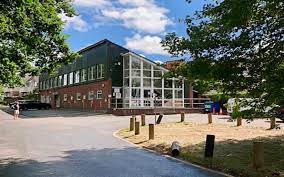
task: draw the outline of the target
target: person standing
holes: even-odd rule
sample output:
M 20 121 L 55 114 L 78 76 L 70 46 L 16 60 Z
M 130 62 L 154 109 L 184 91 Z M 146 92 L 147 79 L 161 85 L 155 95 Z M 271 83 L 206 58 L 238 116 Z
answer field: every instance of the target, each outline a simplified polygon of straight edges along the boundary
M 15 107 L 14 110 L 15 108 L 14 113 L 14 120 L 19 119 L 19 114 L 20 108 L 19 103 L 20 102 L 16 101 Z

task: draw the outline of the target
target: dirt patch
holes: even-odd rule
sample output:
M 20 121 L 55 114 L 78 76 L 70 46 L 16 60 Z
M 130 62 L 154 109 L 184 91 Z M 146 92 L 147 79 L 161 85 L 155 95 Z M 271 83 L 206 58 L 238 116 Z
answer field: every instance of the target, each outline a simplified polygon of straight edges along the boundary
M 169 153 L 169 149 L 173 141 L 178 141 L 182 147 L 182 151 L 180 158 L 191 162 L 238 176 L 284 176 L 284 130 L 268 130 L 258 127 L 239 127 L 222 124 L 197 124 L 188 122 L 190 123 L 170 123 L 158 125 L 155 126 L 155 140 L 148 140 L 148 127 L 141 127 L 141 134 L 134 136 L 134 132 L 130 132 L 127 128 L 119 132 L 118 135 L 130 141 L 143 147 L 155 150 L 164 153 Z M 265 144 L 265 167 L 262 169 L 256 170 L 252 168 L 252 143 L 256 140 L 262 140 Z M 214 159 L 208 159 L 204 158 L 204 147 L 205 139 L 207 134 L 211 134 L 215 135 L 215 142 Z

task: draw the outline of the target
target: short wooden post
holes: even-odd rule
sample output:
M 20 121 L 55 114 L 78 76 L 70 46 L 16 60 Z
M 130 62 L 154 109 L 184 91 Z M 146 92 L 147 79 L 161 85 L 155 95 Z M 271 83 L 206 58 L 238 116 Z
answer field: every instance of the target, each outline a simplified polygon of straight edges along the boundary
M 242 124 L 242 119 L 243 118 L 239 117 L 237 119 L 237 126 L 241 126 Z
M 211 124 L 212 122 L 212 113 L 208 113 L 208 124 Z
M 154 124 L 149 124 L 149 139 L 154 139 Z
M 185 116 L 185 112 L 181 112 L 181 122 L 184 122 Z
M 140 133 L 140 122 L 135 122 L 135 135 L 139 135 Z
M 181 150 L 181 146 L 180 146 L 179 142 L 175 141 L 172 143 L 171 150 L 172 157 L 173 156 L 175 157 L 179 155 Z
M 135 124 L 134 118 L 130 118 L 130 131 L 133 131 L 134 129 L 134 122 Z
M 264 143 L 261 141 L 257 141 L 253 142 L 253 167 L 257 169 L 263 167 L 264 165 Z
M 215 135 L 207 135 L 206 140 L 205 153 L 205 157 L 209 157 L 211 158 L 213 157 L 214 147 Z
M 141 114 L 141 126 L 145 126 L 145 114 Z
M 271 117 L 273 118 L 270 118 L 270 129 L 272 129 L 276 128 L 276 121 L 275 117 Z

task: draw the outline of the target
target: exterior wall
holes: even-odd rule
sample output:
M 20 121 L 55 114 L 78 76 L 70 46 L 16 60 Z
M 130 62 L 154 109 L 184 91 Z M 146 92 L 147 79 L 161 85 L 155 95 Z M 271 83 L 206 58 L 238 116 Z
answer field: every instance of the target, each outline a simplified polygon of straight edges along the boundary
M 40 95 L 45 97 L 49 96 L 50 100 L 51 101 L 49 101 L 52 106 L 52 108 L 56 108 L 55 99 L 55 95 L 58 95 L 60 99 L 60 108 L 79 109 L 85 109 L 102 110 L 106 110 L 108 109 L 110 105 L 110 101 L 109 96 L 111 93 L 111 80 L 105 80 L 107 81 L 102 81 L 98 82 L 85 84 L 81 85 L 67 87 L 41 91 Z M 94 91 L 95 96 L 93 100 L 88 100 L 88 95 L 90 91 Z M 96 94 L 98 90 L 102 90 L 102 99 L 98 99 L 96 98 Z M 76 100 L 76 95 L 77 93 L 81 93 L 81 100 Z M 67 99 L 65 102 L 64 99 L 64 94 L 67 94 Z

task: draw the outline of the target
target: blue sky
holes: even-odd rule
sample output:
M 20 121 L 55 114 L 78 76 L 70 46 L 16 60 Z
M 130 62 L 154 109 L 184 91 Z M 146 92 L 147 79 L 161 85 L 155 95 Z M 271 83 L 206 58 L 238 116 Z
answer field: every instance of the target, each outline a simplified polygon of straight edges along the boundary
M 200 10 L 202 7 L 202 1 L 198 0 L 192 0 L 192 4 L 188 4 L 185 0 L 75 0 L 73 4 L 79 15 L 75 17 L 71 18 L 61 15 L 62 18 L 65 22 L 65 33 L 69 35 L 68 42 L 73 51 L 77 51 L 106 38 L 137 53 L 155 61 L 163 61 L 170 60 L 172 57 L 163 50 L 159 43 L 168 32 L 175 32 L 179 35 L 185 36 L 185 25 L 178 20 L 183 19 L 188 15 L 192 15 L 196 10 Z

